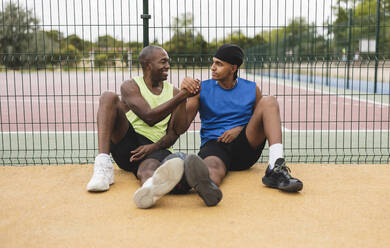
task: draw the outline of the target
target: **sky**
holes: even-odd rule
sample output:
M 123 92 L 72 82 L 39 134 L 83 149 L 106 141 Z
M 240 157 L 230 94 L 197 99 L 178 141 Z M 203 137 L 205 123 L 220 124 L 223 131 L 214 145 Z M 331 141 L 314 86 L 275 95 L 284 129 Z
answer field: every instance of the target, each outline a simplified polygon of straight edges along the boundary
M 216 38 L 220 39 L 232 32 L 240 29 L 246 36 L 251 37 L 264 31 L 288 24 L 291 19 L 302 16 L 311 23 L 315 23 L 319 26 L 327 21 L 335 18 L 331 6 L 336 4 L 337 0 L 149 0 L 149 14 L 153 17 L 149 20 L 150 32 L 149 31 L 150 41 L 156 39 L 160 42 L 169 40 L 173 34 L 172 27 L 174 17 L 181 16 L 185 13 L 192 13 L 194 17 L 193 29 L 202 34 L 206 41 L 210 41 Z M 85 40 L 96 41 L 97 37 L 107 34 L 124 41 L 143 41 L 143 31 L 141 15 L 143 10 L 142 0 L 12 0 L 23 9 L 30 9 L 33 15 L 40 20 L 41 29 L 48 30 L 59 30 L 64 33 L 65 37 L 72 34 L 76 34 Z M 1 10 L 9 0 L 1 0 Z

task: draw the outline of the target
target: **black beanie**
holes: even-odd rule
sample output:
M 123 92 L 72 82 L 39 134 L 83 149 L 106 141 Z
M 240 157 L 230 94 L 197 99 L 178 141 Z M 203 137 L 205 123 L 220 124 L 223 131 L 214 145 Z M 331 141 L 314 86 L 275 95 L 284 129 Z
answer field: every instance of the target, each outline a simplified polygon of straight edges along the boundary
M 215 54 L 214 57 L 229 63 L 233 65 L 237 65 L 238 67 L 243 63 L 243 59 L 244 55 L 242 50 L 239 46 L 232 44 L 225 44 L 220 47 Z

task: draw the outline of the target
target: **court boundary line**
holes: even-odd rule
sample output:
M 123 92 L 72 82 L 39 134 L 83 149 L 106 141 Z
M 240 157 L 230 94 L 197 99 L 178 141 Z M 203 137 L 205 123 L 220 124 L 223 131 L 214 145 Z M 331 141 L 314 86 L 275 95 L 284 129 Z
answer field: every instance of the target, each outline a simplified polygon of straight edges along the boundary
M 324 133 L 335 132 L 339 133 L 341 132 L 346 133 L 373 132 L 390 132 L 390 130 L 365 130 L 367 129 L 361 130 L 337 130 L 333 129 L 329 130 L 324 130 L 306 129 L 308 130 L 303 129 L 299 130 L 293 129 L 292 130 L 285 128 L 282 127 L 282 132 L 289 133 Z M 4 131 L 6 132 L 0 132 L 1 135 L 6 134 L 97 134 L 97 131 L 18 131 L 12 131 L 8 132 Z M 200 131 L 201 130 L 197 131 L 192 130 L 185 132 L 188 133 L 199 133 Z
M 332 92 L 328 89 L 324 89 L 323 91 L 318 90 L 311 87 L 305 88 L 301 86 L 297 86 L 292 84 L 291 82 L 287 82 L 287 85 L 284 81 L 283 84 L 293 88 L 300 90 L 311 91 L 317 93 L 324 93 L 324 91 L 330 95 L 335 95 L 342 98 L 345 98 L 357 101 L 380 105 L 388 107 L 390 107 L 390 104 L 378 102 L 374 100 L 364 99 L 358 99 L 355 97 L 343 95 L 339 95 L 338 93 Z M 275 85 L 277 85 L 277 78 L 269 77 L 268 83 Z M 295 81 L 292 81 L 298 83 L 302 84 L 301 82 L 293 80 Z M 305 82 L 303 83 L 309 86 L 310 86 L 310 84 Z M 325 87 L 330 88 L 329 86 L 325 86 Z M 348 90 L 346 89 L 340 89 L 343 90 Z

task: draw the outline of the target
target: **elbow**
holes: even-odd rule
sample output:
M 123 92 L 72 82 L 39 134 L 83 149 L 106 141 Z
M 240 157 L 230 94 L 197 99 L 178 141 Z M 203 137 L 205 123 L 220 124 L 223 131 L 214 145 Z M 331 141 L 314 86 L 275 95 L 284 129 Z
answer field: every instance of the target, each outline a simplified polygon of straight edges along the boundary
M 176 135 L 179 136 L 185 133 L 186 131 L 186 129 L 182 128 L 176 128 L 175 131 Z
M 147 116 L 144 120 L 144 121 L 148 126 L 152 127 L 159 122 L 154 118 L 151 116 Z
M 187 130 L 189 126 L 185 125 L 175 125 L 174 127 L 175 133 L 179 136 L 185 133 Z
M 152 127 L 157 123 L 152 120 L 145 120 L 145 122 L 148 126 Z

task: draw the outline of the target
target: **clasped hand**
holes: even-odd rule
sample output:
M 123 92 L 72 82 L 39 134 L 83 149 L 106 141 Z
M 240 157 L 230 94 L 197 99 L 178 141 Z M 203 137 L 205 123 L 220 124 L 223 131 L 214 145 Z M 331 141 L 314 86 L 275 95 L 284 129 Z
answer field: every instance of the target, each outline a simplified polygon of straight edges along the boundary
M 185 77 L 187 78 L 184 78 L 181 84 L 181 85 L 180 89 L 188 91 L 190 94 L 190 96 L 193 96 L 199 93 L 201 87 L 200 86 L 200 82 L 202 82 L 198 79 L 194 79 L 189 77 Z

